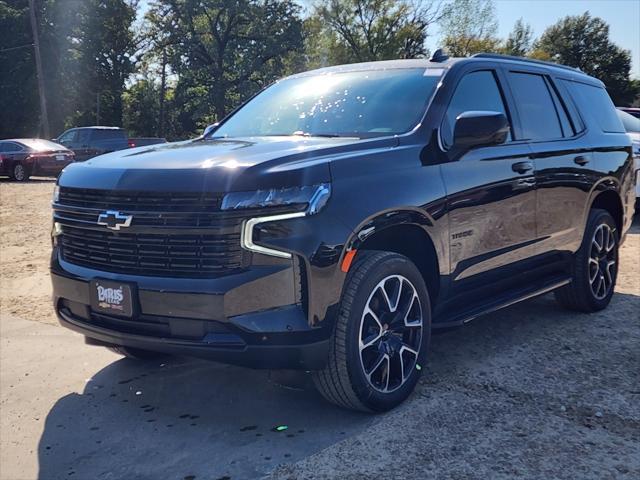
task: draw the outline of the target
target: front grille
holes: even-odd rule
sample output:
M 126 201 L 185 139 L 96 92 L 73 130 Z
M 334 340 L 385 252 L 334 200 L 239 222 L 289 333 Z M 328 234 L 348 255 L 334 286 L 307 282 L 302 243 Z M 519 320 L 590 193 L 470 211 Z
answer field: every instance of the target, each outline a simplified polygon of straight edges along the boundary
M 240 244 L 241 217 L 220 212 L 215 199 L 220 197 L 212 194 L 201 194 L 129 192 L 104 191 L 102 195 L 97 194 L 98 190 L 62 188 L 58 200 L 54 205 L 54 219 L 62 225 L 62 234 L 57 237 L 62 259 L 70 263 L 103 271 L 136 275 L 175 277 L 216 277 L 237 271 L 245 266 L 245 256 Z M 110 230 L 97 224 L 98 215 L 107 210 L 116 210 L 126 215 L 133 215 L 131 226 L 118 231 Z
M 201 193 L 128 191 L 118 191 L 61 187 L 59 193 L 59 204 L 91 209 L 105 210 L 109 209 L 142 212 L 210 212 L 219 210 L 223 198 L 220 194 L 205 192 Z

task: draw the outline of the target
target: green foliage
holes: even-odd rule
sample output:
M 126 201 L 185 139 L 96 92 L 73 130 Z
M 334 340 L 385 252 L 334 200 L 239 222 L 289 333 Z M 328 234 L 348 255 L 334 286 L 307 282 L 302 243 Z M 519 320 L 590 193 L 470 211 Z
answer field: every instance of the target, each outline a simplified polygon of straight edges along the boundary
M 194 132 L 207 124 L 223 117 L 238 104 L 285 73 L 292 54 L 301 54 L 303 46 L 302 21 L 299 16 L 300 8 L 293 0 L 158 0 L 151 10 L 150 17 L 161 23 L 155 30 L 165 32 L 161 42 L 171 46 L 172 54 L 170 60 L 171 69 L 178 79 L 175 89 L 176 101 L 180 102 L 181 110 L 178 120 L 185 133 Z
M 42 52 L 45 88 L 52 134 L 57 134 L 66 128 L 97 123 L 97 102 L 99 97 L 101 125 L 122 125 L 134 136 L 164 136 L 170 139 L 189 138 L 225 115 L 262 88 L 282 76 L 316 67 L 355 62 L 426 56 L 425 40 L 439 22 L 444 46 L 452 56 L 465 56 L 480 52 L 497 52 L 552 61 L 574 66 L 603 80 L 616 104 L 640 104 L 640 80 L 629 81 L 630 54 L 610 41 L 608 24 L 587 14 L 563 19 L 547 29 L 539 40 L 533 43 L 531 28 L 520 18 L 505 41 L 496 38 L 497 24 L 493 0 L 449 0 L 442 10 L 440 0 L 317 0 L 304 19 L 297 0 L 152 0 L 144 20 L 136 19 L 138 0 L 35 0 Z M 37 136 L 40 116 L 28 0 L 0 0 L 0 137 Z
M 0 71 L 0 138 L 28 136 L 37 133 L 39 118 L 39 107 L 37 95 L 32 94 L 37 91 L 31 34 L 29 19 L 28 0 L 11 0 L 7 1 L 0 1 L 0 63 L 2 67 Z
M 137 40 L 133 33 L 132 26 L 135 19 L 137 2 L 130 2 L 123 0 L 87 0 L 83 3 L 79 23 L 77 27 L 80 40 L 78 50 L 78 69 L 83 78 L 77 84 L 78 93 L 75 113 L 72 122 L 78 124 L 90 124 L 98 121 L 103 125 L 118 126 L 122 125 L 122 95 L 126 81 L 135 69 L 133 58 L 137 49 Z M 98 120 L 98 101 L 100 110 L 100 115 Z
M 586 73 L 600 79 L 606 86 L 614 102 L 618 105 L 630 104 L 634 98 L 634 92 L 629 77 L 631 60 L 630 52 L 619 47 L 609 39 L 609 26 L 604 20 L 592 16 L 587 12 L 578 16 L 568 16 L 546 29 L 536 44 L 536 51 L 545 52 L 555 62 L 579 68 Z
M 454 0 L 445 7 L 440 24 L 443 36 L 443 44 L 449 54 L 458 57 L 468 56 L 482 52 L 500 52 L 500 41 L 496 36 L 498 25 L 495 13 L 495 8 L 492 0 Z
M 525 23 L 522 18 L 516 21 L 516 22 L 512 31 L 509 35 L 501 52 L 507 55 L 519 56 L 524 57 L 531 51 L 533 40 L 533 33 L 530 25 Z
M 310 66 L 322 66 L 335 64 L 404 58 L 424 57 L 427 53 L 424 44 L 430 27 L 435 21 L 438 15 L 438 10 L 433 2 L 411 2 L 403 0 L 331 0 L 318 4 L 314 9 L 313 15 L 306 21 L 307 52 Z

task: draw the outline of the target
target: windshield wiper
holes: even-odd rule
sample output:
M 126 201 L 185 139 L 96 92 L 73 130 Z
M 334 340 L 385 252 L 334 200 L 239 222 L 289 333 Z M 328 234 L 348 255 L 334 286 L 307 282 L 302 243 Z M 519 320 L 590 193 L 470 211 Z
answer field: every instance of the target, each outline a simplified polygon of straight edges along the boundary
M 296 136 L 313 137 L 334 138 L 338 138 L 343 137 L 343 135 L 332 133 L 315 133 L 299 131 L 295 131 L 290 135 Z

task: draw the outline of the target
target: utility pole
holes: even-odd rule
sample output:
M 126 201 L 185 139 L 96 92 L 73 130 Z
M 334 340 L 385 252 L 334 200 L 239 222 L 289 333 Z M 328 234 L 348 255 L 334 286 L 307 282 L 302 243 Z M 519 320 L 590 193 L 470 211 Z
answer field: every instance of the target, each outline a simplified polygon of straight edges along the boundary
M 159 131 L 158 135 L 163 138 L 164 137 L 165 111 L 165 101 L 166 79 L 166 64 L 167 66 L 166 48 L 163 48 L 162 57 L 161 83 L 160 92 L 160 97 L 159 126 Z
M 97 126 L 100 125 L 100 95 L 99 91 L 96 95 L 96 124 Z
M 37 16 L 36 18 L 35 0 L 29 0 L 31 25 L 34 44 L 37 78 L 38 83 L 41 114 L 41 122 L 45 138 L 50 139 L 50 133 L 46 99 L 44 81 L 42 66 L 39 38 Z

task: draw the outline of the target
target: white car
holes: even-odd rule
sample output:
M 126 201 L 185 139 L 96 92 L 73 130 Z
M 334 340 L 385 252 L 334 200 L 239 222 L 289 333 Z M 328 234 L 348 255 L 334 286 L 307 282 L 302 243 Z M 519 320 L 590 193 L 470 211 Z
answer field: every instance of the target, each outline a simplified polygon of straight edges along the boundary
M 636 211 L 640 212 L 638 209 L 640 206 L 640 119 L 637 118 L 621 110 L 616 110 L 628 134 L 631 138 L 633 146 L 635 170 L 636 170 Z

